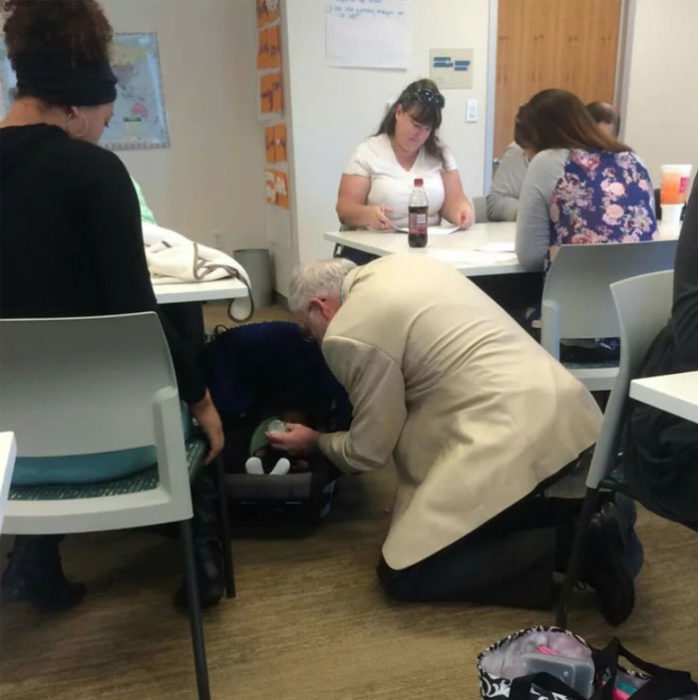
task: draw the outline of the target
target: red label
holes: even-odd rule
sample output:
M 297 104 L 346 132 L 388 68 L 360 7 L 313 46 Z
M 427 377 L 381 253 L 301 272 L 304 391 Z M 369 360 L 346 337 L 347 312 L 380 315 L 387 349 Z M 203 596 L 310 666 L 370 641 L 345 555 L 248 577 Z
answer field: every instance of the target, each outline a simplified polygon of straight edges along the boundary
M 409 213 L 409 232 L 412 234 L 426 235 L 428 227 L 428 218 L 426 213 Z

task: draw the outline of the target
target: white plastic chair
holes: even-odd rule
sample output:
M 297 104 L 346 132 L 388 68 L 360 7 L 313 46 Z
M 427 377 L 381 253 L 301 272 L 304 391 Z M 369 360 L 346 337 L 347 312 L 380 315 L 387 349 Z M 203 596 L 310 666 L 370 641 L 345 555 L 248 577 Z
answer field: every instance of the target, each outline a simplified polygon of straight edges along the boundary
M 155 488 L 124 494 L 49 500 L 10 500 L 6 507 L 3 533 L 28 535 L 70 533 L 109 530 L 179 522 L 185 557 L 185 583 L 193 643 L 199 698 L 210 698 L 191 526 L 192 508 L 189 477 L 176 380 L 166 340 L 155 312 L 126 315 L 51 319 L 5 319 L 0 322 L 0 380 L 2 391 L 0 430 L 15 430 L 19 457 L 41 457 L 89 454 L 156 445 L 159 478 Z
M 595 446 L 586 482 L 586 494 L 558 607 L 556 623 L 562 627 L 566 626 L 568 605 L 588 536 L 589 524 L 597 506 L 600 483 L 612 472 L 615 465 L 621 431 L 628 401 L 630 381 L 639 374 L 643 360 L 651 344 L 670 318 L 672 302 L 674 271 L 669 270 L 637 276 L 611 284 L 611 291 L 619 319 L 621 346 L 620 362 L 616 379 L 607 404 L 599 437 Z
M 619 321 L 611 296 L 610 285 L 625 278 L 657 271 L 673 269 L 677 240 L 658 240 L 646 242 L 619 244 L 566 245 L 561 246 L 546 275 L 541 306 L 541 345 L 558 360 L 560 356 L 560 341 L 564 338 L 594 338 L 615 337 L 619 336 Z M 583 366 L 571 365 L 567 367 L 591 392 L 612 389 L 618 371 L 618 366 Z
M 5 432 L 0 432 L 0 533 L 3 533 L 3 522 L 7 499 L 16 457 L 16 443 L 14 433 L 10 431 Z

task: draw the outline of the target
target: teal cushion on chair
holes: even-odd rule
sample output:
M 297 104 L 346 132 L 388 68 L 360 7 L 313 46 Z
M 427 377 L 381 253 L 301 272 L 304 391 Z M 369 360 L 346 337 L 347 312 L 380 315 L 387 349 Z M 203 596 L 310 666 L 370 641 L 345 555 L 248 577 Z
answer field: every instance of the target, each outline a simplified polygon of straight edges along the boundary
M 153 465 L 123 478 L 93 483 L 17 485 L 13 482 L 10 491 L 9 500 L 63 500 L 79 498 L 89 498 L 127 494 L 154 489 L 158 484 L 158 476 L 157 465 Z M 186 443 L 186 454 L 189 474 L 191 481 L 202 465 L 208 449 L 206 441 L 200 437 L 195 437 Z
M 18 486 L 60 484 L 70 485 L 122 479 L 128 475 L 137 473 L 155 464 L 157 459 L 154 445 L 137 448 L 85 455 L 74 455 L 59 457 L 42 457 L 36 458 L 20 457 L 16 459 L 11 483 Z M 181 402 L 181 419 L 186 442 L 192 430 L 192 423 L 187 405 Z

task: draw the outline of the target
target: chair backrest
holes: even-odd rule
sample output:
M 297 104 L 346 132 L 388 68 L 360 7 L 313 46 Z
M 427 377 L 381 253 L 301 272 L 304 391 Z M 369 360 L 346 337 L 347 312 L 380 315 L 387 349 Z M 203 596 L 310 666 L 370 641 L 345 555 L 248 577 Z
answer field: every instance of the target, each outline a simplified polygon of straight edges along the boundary
M 610 291 L 610 285 L 620 280 L 650 272 L 673 269 L 676 251 L 677 239 L 633 243 L 615 244 L 565 245 L 561 246 L 547 273 L 543 293 L 541 313 L 541 343 L 555 358 L 559 357 L 560 338 L 590 338 L 615 337 L 619 335 L 619 321 Z
M 671 314 L 674 274 L 673 269 L 642 275 L 619 281 L 611 285 L 611 291 L 619 319 L 621 346 L 619 370 L 605 410 L 601 433 L 595 449 L 587 481 L 588 486 L 595 488 L 613 466 L 619 431 L 626 410 L 630 381 L 638 374 L 647 351 L 659 332 L 666 326 Z
M 17 439 L 18 457 L 37 457 L 88 454 L 158 444 L 157 434 L 162 432 L 160 416 L 164 405 L 169 412 L 178 402 L 175 376 L 168 347 L 157 315 L 152 312 L 124 315 L 74 318 L 6 319 L 0 320 L 0 430 L 14 430 Z
M 487 202 L 486 197 L 473 197 L 472 201 L 475 217 L 475 222 L 478 223 L 487 222 L 488 220 Z

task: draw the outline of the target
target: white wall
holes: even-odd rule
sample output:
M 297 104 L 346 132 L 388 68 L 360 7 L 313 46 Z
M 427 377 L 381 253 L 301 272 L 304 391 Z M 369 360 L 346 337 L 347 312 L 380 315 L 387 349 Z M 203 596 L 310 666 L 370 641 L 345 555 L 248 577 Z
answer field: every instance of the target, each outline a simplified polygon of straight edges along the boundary
M 698 64 L 698 0 L 638 0 L 633 3 L 635 12 L 631 38 L 630 63 L 626 77 L 628 81 L 624 138 L 646 162 L 655 186 L 659 186 L 659 166 L 663 163 L 693 163 L 695 173 L 698 168 L 698 92 L 696 85 L 695 69 Z
M 159 223 L 205 243 L 214 243 L 213 233 L 219 231 L 224 250 L 266 245 L 262 209 L 264 201 L 263 178 L 264 147 L 256 112 L 257 96 L 255 6 L 253 0 L 101 0 L 116 33 L 157 31 L 171 145 L 169 149 L 117 151 L 141 187 Z
M 301 261 L 330 256 L 332 247 L 321 240 L 323 231 L 337 229 L 338 221 L 334 209 L 341 172 L 356 146 L 377 129 L 388 99 L 395 98 L 410 81 L 429 75 L 428 52 L 430 48 L 474 48 L 473 90 L 445 90 L 446 104 L 440 135 L 457 158 L 466 194 L 482 196 L 485 149 L 485 113 L 487 88 L 488 0 L 411 0 L 408 20 L 411 39 L 409 67 L 404 71 L 332 68 L 325 63 L 325 0 L 285 0 L 291 111 L 292 115 L 293 162 L 292 197 L 293 232 L 296 237 Z M 472 124 L 465 123 L 465 104 L 468 97 L 479 98 L 479 122 Z

